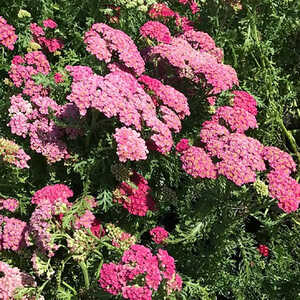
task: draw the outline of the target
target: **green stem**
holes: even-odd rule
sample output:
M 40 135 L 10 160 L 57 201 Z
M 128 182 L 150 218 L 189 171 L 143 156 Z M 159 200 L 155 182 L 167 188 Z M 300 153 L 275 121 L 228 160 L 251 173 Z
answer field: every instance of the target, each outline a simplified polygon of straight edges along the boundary
M 84 261 L 83 261 L 79 263 L 79 267 L 80 266 L 83 273 L 85 284 L 85 288 L 88 290 L 90 286 L 89 277 L 87 267 Z
M 282 119 L 279 116 L 278 118 L 278 122 L 282 130 L 289 142 L 297 158 L 299 166 L 298 175 L 299 178 L 300 168 L 300 152 L 299 154 L 298 149 L 296 141 L 292 134 L 287 129 L 284 124 Z
M 87 152 L 89 150 L 90 140 L 94 130 L 96 126 L 97 116 L 97 112 L 96 110 L 92 110 L 92 115 L 91 126 L 88 134 L 86 138 L 85 144 Z

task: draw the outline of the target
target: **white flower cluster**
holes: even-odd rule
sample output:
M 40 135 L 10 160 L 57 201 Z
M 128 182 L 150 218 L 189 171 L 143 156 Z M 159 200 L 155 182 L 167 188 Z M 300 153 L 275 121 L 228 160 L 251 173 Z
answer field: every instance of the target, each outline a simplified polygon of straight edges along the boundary
M 113 1 L 117 4 L 116 5 L 129 9 L 135 8 L 143 12 L 147 12 L 149 7 L 155 3 L 157 2 L 154 0 L 115 0 Z

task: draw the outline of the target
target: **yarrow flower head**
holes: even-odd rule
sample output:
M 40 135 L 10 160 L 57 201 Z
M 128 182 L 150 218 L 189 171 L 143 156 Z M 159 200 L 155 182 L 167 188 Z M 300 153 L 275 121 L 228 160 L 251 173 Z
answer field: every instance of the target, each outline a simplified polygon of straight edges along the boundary
M 265 148 L 264 146 L 263 154 L 264 160 L 268 161 L 269 166 L 274 170 L 279 172 L 284 173 L 289 175 L 292 172 L 296 171 L 296 164 L 291 156 L 287 153 L 283 151 L 276 147 L 270 146 L 266 146 Z
M 269 184 L 269 192 L 270 196 L 278 200 L 278 207 L 282 209 L 285 213 L 290 213 L 297 210 L 299 206 L 300 202 L 300 184 L 294 179 L 284 172 L 274 170 L 269 173 L 267 177 Z
M 177 143 L 176 147 L 176 151 L 180 153 L 184 152 L 185 151 L 190 147 L 189 142 L 189 140 L 187 139 L 182 139 Z
M 115 200 L 122 204 L 124 208 L 128 210 L 133 215 L 145 216 L 148 210 L 155 210 L 155 203 L 150 193 L 150 188 L 146 179 L 141 175 L 135 172 L 130 178 L 131 186 L 126 182 L 122 182 L 121 184 L 115 193 Z M 135 186 L 133 188 L 132 184 Z
M 269 255 L 269 249 L 266 245 L 260 244 L 258 248 L 258 250 L 262 256 L 263 255 L 264 257 L 268 257 Z
M 45 27 L 49 27 L 47 28 L 55 29 L 57 27 L 57 23 L 55 22 L 51 19 L 47 19 L 43 21 L 44 28 Z
M 182 282 L 180 276 L 176 273 L 174 259 L 165 251 L 160 249 L 157 255 L 153 255 L 149 249 L 141 245 L 132 245 L 129 249 L 125 251 L 119 264 L 110 263 L 108 264 L 103 264 L 100 274 L 99 285 L 106 291 L 114 295 L 121 295 L 126 299 L 137 300 L 135 299 L 147 300 L 151 300 L 153 291 L 156 291 L 162 285 L 166 295 L 169 295 L 176 290 L 181 290 L 182 286 L 181 287 Z M 135 280 L 139 278 L 144 280 Z
M 3 209 L 5 209 L 11 212 L 15 212 L 18 207 L 19 207 L 19 203 L 18 200 L 17 200 L 13 198 L 8 198 L 6 199 L 0 199 L 0 210 Z
M 1 15 L 0 18 L 0 44 L 1 44 L 6 47 L 10 50 L 12 50 L 14 49 L 14 45 L 18 37 L 15 33 L 15 28 L 11 25 L 7 24 L 7 22 Z
M 233 103 L 233 107 L 236 108 L 241 108 L 247 111 L 255 116 L 257 115 L 257 103 L 254 97 L 248 93 L 244 91 L 233 91 L 232 93 L 234 96 Z
M 3 217 L 0 214 L 0 250 L 6 250 L 19 251 L 29 246 L 30 246 L 29 236 L 28 231 L 28 227 L 27 223 L 18 219 L 14 218 Z
M 3 300 L 8 300 L 15 299 L 14 297 L 17 289 L 19 288 L 30 287 L 36 287 L 36 283 L 33 278 L 29 275 L 20 271 L 17 267 L 12 267 L 4 262 L 0 261 L 0 271 L 1 275 L 0 282 L 0 298 Z M 35 300 L 34 299 L 36 298 L 32 297 L 28 298 L 29 297 L 25 297 L 21 299 Z M 41 297 L 40 300 L 42 299 Z
M 152 237 L 153 241 L 157 244 L 161 244 L 167 239 L 169 235 L 168 231 L 167 231 L 163 228 L 159 226 L 156 227 L 150 230 L 150 232 L 149 232 Z
M 186 172 L 188 174 L 194 177 L 195 178 L 199 177 L 204 178 L 209 178 L 216 179 L 217 174 L 215 165 L 213 163 L 209 155 L 202 148 L 193 146 L 190 146 L 187 150 L 183 151 L 181 158 L 182 163 L 183 163 L 182 167 Z
M 132 70 L 135 74 L 140 75 L 144 72 L 145 69 L 144 62 L 136 46 L 131 38 L 123 32 L 119 30 L 114 29 L 103 23 L 95 23 L 89 31 L 85 33 L 84 41 L 87 45 L 87 50 L 96 56 L 99 60 L 103 60 L 107 63 L 111 61 L 112 54 L 118 54 L 119 60 L 124 63 L 126 67 Z
M 148 150 L 146 146 L 145 141 L 140 137 L 140 133 L 139 133 L 132 129 L 124 127 L 121 128 L 117 128 L 113 138 L 115 138 L 118 145 L 117 149 L 117 153 L 121 162 L 125 162 L 128 160 L 134 161 L 135 160 L 145 160 L 147 157 Z
M 147 21 L 140 29 L 140 33 L 144 38 L 148 37 L 162 43 L 167 43 L 167 44 L 171 42 L 171 34 L 168 28 L 168 27 L 161 23 L 156 21 Z
M 2 138 L 0 138 L 0 157 L 3 161 L 14 165 L 18 168 L 29 168 L 27 161 L 30 160 L 30 156 L 25 153 L 23 149 L 12 141 Z
M 31 200 L 32 204 L 41 205 L 48 203 L 54 204 L 58 201 L 62 203 L 69 204 L 68 198 L 72 197 L 73 196 L 73 192 L 70 188 L 63 184 L 57 184 L 53 185 L 49 185 L 37 191 L 36 191 Z

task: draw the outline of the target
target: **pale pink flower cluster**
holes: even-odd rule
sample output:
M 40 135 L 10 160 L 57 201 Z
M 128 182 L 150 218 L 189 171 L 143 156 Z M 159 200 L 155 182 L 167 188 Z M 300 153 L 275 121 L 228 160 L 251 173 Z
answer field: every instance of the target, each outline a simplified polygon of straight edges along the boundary
M 19 168 L 29 168 L 28 164 L 27 163 L 29 159 L 30 161 L 30 156 L 25 153 L 23 149 L 22 149 L 15 143 L 13 141 L 2 138 L 0 138 L 0 157 L 3 161 L 14 165 Z
M 117 153 L 121 162 L 125 162 L 128 160 L 134 161 L 141 160 L 146 160 L 148 151 L 145 141 L 141 137 L 139 132 L 129 128 L 124 127 L 120 128 L 116 128 L 116 133 L 113 135 L 117 143 Z
M 161 23 L 157 21 L 148 21 L 142 26 L 141 26 L 139 30 L 141 35 L 146 38 L 154 39 L 158 42 L 165 43 L 170 43 L 172 38 L 169 30 L 168 27 Z
M 128 210 L 130 214 L 141 216 L 145 216 L 148 210 L 155 210 L 155 203 L 150 193 L 151 189 L 148 184 L 147 180 L 141 175 L 135 172 L 130 178 L 130 180 L 136 188 L 133 187 L 126 182 L 122 182 L 118 188 L 115 197 L 118 202 L 122 204 L 124 208 Z
M 209 92 L 214 94 L 218 94 L 223 91 L 228 90 L 239 84 L 236 72 L 231 66 L 219 63 L 215 57 L 208 53 L 195 50 L 185 39 L 179 37 L 177 38 L 173 38 L 171 44 L 160 44 L 151 48 L 146 55 L 146 59 L 153 61 L 157 61 L 161 66 L 166 65 L 172 66 L 177 69 L 177 74 L 182 78 L 186 78 L 200 84 L 205 89 Z
M 14 218 L 4 217 L 0 214 L 0 251 L 5 250 L 19 251 L 26 247 L 30 245 L 28 231 L 28 227 L 27 223 L 18 219 Z
M 188 150 L 183 151 L 181 156 L 182 166 L 186 173 L 194 177 L 195 178 L 199 177 L 202 178 L 207 178 L 216 179 L 217 175 L 216 168 L 212 161 L 210 157 L 202 148 L 194 146 L 191 146 L 186 149 Z
M 16 210 L 19 206 L 19 201 L 14 198 L 8 198 L 6 199 L 0 199 L 0 210 L 3 209 L 5 209 L 11 212 L 15 212 Z
M 28 134 L 30 138 L 31 149 L 45 156 L 50 163 L 53 163 L 62 159 L 69 157 L 66 144 L 61 140 L 67 130 L 57 127 L 53 121 L 48 119 L 49 111 L 49 107 L 58 118 L 62 118 L 68 106 L 59 106 L 55 101 L 48 97 L 35 96 L 31 98 L 31 102 L 24 100 L 20 93 L 19 95 L 11 97 L 11 107 L 8 109 L 11 115 L 11 119 L 8 124 L 11 128 L 11 132 L 25 138 Z
M 113 55 L 117 54 L 120 61 L 124 63 L 126 67 L 132 70 L 134 74 L 141 75 L 145 71 L 145 67 L 144 62 L 136 46 L 131 38 L 123 32 L 119 30 L 114 29 L 103 23 L 97 23 L 92 25 L 92 27 L 89 31 L 85 33 L 84 41 L 87 45 L 87 50 L 96 56 L 99 60 L 103 60 L 107 63 L 111 61 Z
M 157 244 L 161 244 L 168 238 L 169 234 L 170 233 L 163 228 L 163 227 L 158 226 L 150 230 L 150 232 L 149 232 L 151 236 L 153 241 Z
M 179 37 L 184 39 L 189 42 L 190 45 L 196 50 L 200 52 L 206 52 L 210 54 L 216 58 L 218 63 L 222 62 L 224 56 L 223 51 L 221 48 L 216 47 L 215 42 L 210 36 L 210 35 L 204 32 L 192 30 L 190 30 L 185 32 L 181 35 Z
M 75 220 L 74 227 L 76 229 L 80 229 L 80 227 L 84 227 L 85 228 L 91 229 L 92 226 L 96 219 L 96 218 L 93 213 L 89 210 L 86 210 L 83 215 L 79 216 L 77 216 Z
M 29 287 L 35 287 L 36 283 L 33 278 L 29 275 L 20 271 L 19 269 L 15 267 L 11 267 L 11 266 L 4 262 L 0 261 L 0 271 L 1 275 L 0 280 L 0 299 L 3 300 L 8 300 L 15 299 L 14 297 L 16 290 L 16 289 L 20 288 Z M 27 299 L 28 300 L 33 300 L 36 298 L 34 297 L 27 298 L 26 296 L 21 299 L 23 300 Z
M 11 25 L 7 24 L 7 22 L 1 15 L 0 18 L 0 44 L 1 44 L 6 47 L 10 50 L 12 50 L 14 49 L 14 45 L 18 37 L 15 33 L 15 28 Z
M 182 281 L 180 276 L 176 273 L 174 259 L 169 255 L 167 251 L 159 249 L 158 254 L 154 256 L 149 249 L 141 245 L 132 245 L 129 249 L 124 252 L 121 263 L 117 264 L 111 263 L 107 264 L 103 264 L 100 274 L 99 284 L 103 289 L 111 294 L 116 295 L 121 294 L 126 299 L 137 300 L 135 299 L 146 300 L 151 300 L 153 292 L 156 291 L 163 285 L 162 290 L 164 290 L 169 297 L 175 290 L 180 291 L 182 287 Z M 137 280 L 143 278 L 143 280 Z
M 233 91 L 232 93 L 234 96 L 233 103 L 233 107 L 236 108 L 242 108 L 255 116 L 257 115 L 257 103 L 254 97 L 248 93 L 244 91 Z

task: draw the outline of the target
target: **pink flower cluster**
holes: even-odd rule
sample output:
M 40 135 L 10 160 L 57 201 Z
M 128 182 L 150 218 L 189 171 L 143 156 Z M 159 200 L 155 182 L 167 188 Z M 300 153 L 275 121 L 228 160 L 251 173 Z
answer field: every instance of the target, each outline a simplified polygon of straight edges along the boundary
M 18 207 L 19 207 L 19 203 L 18 200 L 17 200 L 13 198 L 8 198 L 6 199 L 0 199 L 0 210 L 3 209 L 5 209 L 11 212 L 15 212 Z
M 35 23 L 31 23 L 30 25 L 30 29 L 34 39 L 38 44 L 46 48 L 50 52 L 55 52 L 62 49 L 64 46 L 63 42 L 59 39 L 55 38 L 49 38 L 51 39 L 46 38 L 46 36 L 45 32 L 42 27 L 41 27 Z M 52 19 L 48 19 L 43 21 L 43 26 L 46 28 L 55 29 L 57 26 L 56 21 L 55 23 Z
M 269 184 L 269 192 L 270 196 L 278 200 L 279 201 L 278 205 L 281 209 L 287 213 L 290 213 L 297 210 L 299 206 L 300 202 L 300 184 L 294 179 L 286 173 L 279 171 L 274 170 L 269 173 L 267 177 Z
M 54 235 L 57 229 L 55 225 L 56 221 L 61 213 L 66 209 L 72 205 L 67 199 L 73 196 L 73 192 L 66 186 L 62 184 L 58 184 L 51 186 L 47 186 L 39 190 L 33 195 L 32 199 L 32 203 L 37 205 L 31 216 L 29 226 L 29 232 L 30 236 L 34 239 L 36 245 L 41 253 L 50 257 L 54 256 L 55 252 L 59 249 L 59 245 L 55 244 L 54 241 L 55 240 Z
M 7 24 L 7 22 L 1 15 L 0 18 L 0 44 L 1 44 L 6 47 L 10 50 L 12 50 L 14 49 L 14 45 L 18 37 L 15 33 L 15 28 L 11 25 Z
M 269 192 L 271 196 L 279 201 L 278 206 L 283 210 L 288 213 L 295 211 L 298 209 L 300 202 L 300 184 L 294 179 L 289 175 L 296 170 L 296 165 L 292 157 L 287 153 L 281 150 L 276 147 L 268 146 L 270 147 L 264 147 L 263 154 L 264 159 L 268 162 L 269 165 L 272 170 L 267 176 L 269 183 Z
M 150 17 L 150 18 L 154 19 L 163 18 L 173 17 L 175 16 L 175 12 L 169 8 L 166 4 L 162 3 L 156 3 L 154 4 L 153 4 L 148 13 Z
M 8 300 L 15 299 L 14 295 L 17 288 L 31 287 L 35 287 L 36 283 L 33 278 L 29 275 L 20 271 L 17 267 L 12 267 L 4 262 L 0 261 L 0 271 L 1 275 L 0 280 L 0 299 L 3 300 Z M 21 299 L 33 300 L 36 298 L 32 297 L 28 298 L 26 296 Z
M 159 226 L 156 227 L 150 230 L 150 232 L 149 232 L 152 237 L 153 241 L 157 244 L 161 244 L 168 238 L 169 234 L 170 233 L 163 228 Z
M 250 128 L 255 129 L 253 128 L 258 128 L 258 127 L 255 116 L 244 109 L 243 108 L 226 106 L 222 106 L 217 109 L 216 113 L 212 116 L 212 121 L 219 122 L 221 121 L 219 120 L 224 120 L 227 125 L 229 125 L 230 129 L 239 133 L 243 133 Z
M 161 23 L 156 21 L 149 21 L 144 24 L 144 25 L 140 27 L 140 33 L 143 37 L 147 38 L 148 37 L 157 41 L 163 43 L 168 43 L 167 44 L 171 42 L 171 34 L 168 28 L 168 27 Z
M 147 157 L 148 149 L 147 149 L 145 141 L 140 137 L 140 133 L 139 133 L 132 129 L 124 127 L 120 128 L 117 128 L 114 137 L 116 139 L 117 145 L 117 153 L 121 162 L 125 162 L 128 160 L 134 161 L 135 160 L 145 160 Z
M 197 5 L 196 1 L 192 0 L 178 0 L 179 3 L 186 5 L 188 4 L 193 14 L 195 14 L 200 11 L 198 4 Z
M 9 75 L 13 82 L 16 87 L 21 87 L 24 83 L 23 94 L 30 96 L 46 96 L 48 93 L 46 89 L 41 85 L 37 85 L 34 80 L 33 76 L 39 73 L 45 75 L 49 74 L 50 70 L 50 65 L 45 55 L 40 51 L 33 51 L 26 54 L 24 58 L 20 56 L 16 56 L 13 58 L 11 67 L 9 73 Z
M 182 151 L 181 159 L 182 163 L 182 167 L 185 171 L 188 174 L 194 177 L 195 178 L 199 177 L 202 178 L 209 178 L 216 179 L 217 175 L 216 168 L 212 161 L 210 157 L 202 148 L 194 146 L 190 146 L 184 151 Z
M 153 292 L 158 290 L 159 286 L 163 284 L 163 288 L 168 296 L 172 294 L 175 290 L 180 291 L 182 287 L 182 281 L 180 276 L 176 273 L 174 259 L 164 250 L 159 249 L 158 254 L 154 256 L 149 249 L 141 245 L 132 245 L 129 249 L 124 252 L 121 263 L 117 264 L 111 263 L 107 264 L 103 264 L 100 274 L 99 284 L 106 291 L 114 295 L 122 294 L 123 298 L 134 300 L 138 299 L 143 300 L 151 300 Z M 143 281 L 139 280 L 143 277 Z M 141 282 L 145 283 L 141 286 Z
M 131 183 L 137 187 L 135 188 L 133 187 L 126 182 L 122 182 L 118 188 L 118 195 L 116 195 L 116 200 L 123 205 L 123 207 L 127 209 L 131 214 L 141 216 L 145 216 L 148 210 L 155 210 L 155 203 L 150 193 L 150 188 L 146 179 L 141 175 L 135 172 L 130 178 Z
M 176 147 L 176 151 L 180 153 L 184 152 L 186 150 L 190 147 L 189 142 L 189 140 L 187 139 L 182 139 L 177 143 Z
M 11 120 L 8 124 L 11 128 L 11 132 L 25 138 L 28 134 L 30 138 L 31 149 L 35 150 L 35 151 L 44 155 L 50 163 L 53 163 L 69 156 L 66 144 L 61 140 L 66 133 L 71 136 L 77 136 L 80 132 L 70 132 L 73 128 L 59 128 L 53 121 L 48 118 L 50 108 L 55 115 L 60 119 L 64 119 L 70 115 L 71 108 L 70 105 L 59 106 L 55 101 L 47 97 L 36 96 L 31 98 L 31 102 L 24 100 L 20 93 L 19 95 L 11 97 L 11 106 L 9 110 L 11 116 Z M 72 112 L 76 114 L 76 107 L 74 107 Z
M 24 151 L 23 149 L 22 149 L 16 144 L 13 141 L 2 138 L 0 138 L 0 157 L 3 161 L 14 165 L 19 168 L 29 168 L 28 164 L 27 163 L 30 158 Z
M 32 204 L 41 205 L 48 203 L 48 202 L 54 205 L 57 201 L 61 203 L 69 204 L 68 198 L 74 197 L 73 196 L 73 192 L 70 188 L 63 184 L 57 184 L 53 185 L 49 185 L 35 192 L 35 193 L 32 198 L 31 202 Z
M 264 147 L 260 143 L 259 141 L 239 133 L 231 133 L 224 127 L 219 124 L 215 121 L 205 121 L 200 133 L 201 141 L 205 144 L 205 147 L 209 154 L 216 157 L 220 160 L 216 165 L 217 171 L 239 186 L 246 183 L 254 182 L 256 178 L 256 171 L 264 171 L 266 168 L 262 156 Z
M 202 52 L 195 50 L 184 38 L 176 37 L 178 38 L 173 38 L 170 44 L 160 44 L 151 48 L 145 58 L 150 61 L 156 61 L 162 69 L 166 69 L 169 64 L 177 70 L 177 75 L 181 78 L 186 78 L 200 84 L 208 92 L 215 94 L 217 94 L 223 91 L 231 89 L 234 85 L 238 85 L 238 80 L 236 72 L 231 66 L 218 63 L 216 57 L 206 52 Z
M 0 250 L 6 250 L 19 251 L 26 247 L 30 245 L 28 233 L 28 227 L 27 223 L 15 218 L 4 217 L 0 214 Z
M 257 103 L 254 97 L 248 93 L 244 91 L 233 91 L 232 93 L 234 96 L 233 103 L 233 107 L 236 108 L 242 108 L 250 113 L 255 116 L 257 115 Z
M 210 54 L 216 58 L 218 63 L 222 62 L 224 56 L 223 51 L 221 48 L 216 47 L 214 40 L 210 37 L 210 35 L 204 32 L 198 31 L 196 31 L 192 29 L 183 33 L 183 34 L 179 36 L 189 42 L 189 43 L 193 48 L 201 53 L 202 52 L 206 52 Z
M 268 257 L 269 255 L 269 249 L 266 245 L 260 244 L 258 248 L 258 250 L 262 256 L 263 255 L 264 257 Z
M 97 23 L 92 25 L 92 27 L 89 31 L 85 33 L 84 41 L 87 46 L 87 51 L 95 55 L 99 60 L 103 60 L 108 64 L 111 60 L 113 55 L 117 54 L 120 61 L 124 63 L 126 67 L 132 70 L 134 74 L 141 75 L 145 70 L 144 62 L 136 46 L 131 38 L 123 32 L 119 30 L 114 29 L 103 23 Z
M 146 75 L 142 75 L 138 80 L 139 82 L 143 84 L 146 90 L 154 93 L 156 97 L 159 104 L 162 104 L 167 106 L 175 111 L 180 119 L 184 119 L 185 117 L 190 115 L 189 104 L 188 106 L 188 101 L 184 94 L 178 91 L 169 85 L 165 85 L 158 80 L 150 77 Z
M 67 99 L 74 103 L 78 108 L 81 115 L 85 115 L 88 108 L 95 108 L 109 118 L 117 116 L 122 123 L 127 126 L 134 126 L 136 130 L 140 131 L 142 122 L 152 130 L 153 134 L 150 139 L 154 142 L 156 149 L 162 153 L 166 153 L 171 150 L 173 143 L 172 135 L 169 126 L 177 132 L 181 129 L 180 120 L 171 120 L 171 116 L 175 116 L 171 111 L 166 108 L 161 109 L 164 122 L 159 119 L 156 110 L 156 108 L 150 96 L 144 90 L 133 75 L 119 69 L 110 73 L 104 77 L 94 74 L 90 74 L 90 70 L 86 68 L 78 66 L 77 69 L 68 67 L 73 77 L 72 90 L 71 94 L 67 96 Z M 185 96 L 169 86 L 165 86 L 160 83 L 160 88 L 156 90 L 161 101 L 166 105 L 175 110 L 181 119 L 190 113 Z M 117 151 L 128 154 L 119 157 L 124 161 L 131 159 L 145 159 L 147 150 L 143 144 L 141 138 L 133 130 L 126 128 L 119 133 L 128 132 L 139 145 L 138 149 L 140 149 L 138 155 L 131 154 L 126 142 L 123 148 Z M 86 76 L 76 74 L 84 68 Z M 144 82 L 147 77 L 141 76 Z M 80 81 L 75 79 L 80 77 Z M 120 134 L 117 134 L 118 139 Z

